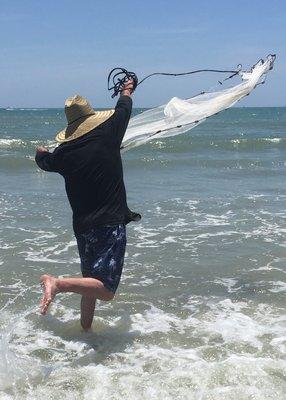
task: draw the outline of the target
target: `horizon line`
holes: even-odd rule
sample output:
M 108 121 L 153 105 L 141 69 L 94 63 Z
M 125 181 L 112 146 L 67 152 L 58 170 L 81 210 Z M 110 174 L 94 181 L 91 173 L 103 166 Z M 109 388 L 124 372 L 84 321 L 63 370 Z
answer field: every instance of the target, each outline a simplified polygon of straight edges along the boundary
M 33 106 L 27 107 L 21 106 L 17 107 L 9 106 L 7 107 L 0 107 L 1 112 L 2 111 L 25 110 L 47 110 L 51 109 L 60 110 L 60 109 L 64 110 L 64 107 L 41 107 Z M 286 105 L 280 105 L 278 106 L 235 106 L 225 109 L 224 111 L 236 108 L 286 108 Z M 148 107 L 136 106 L 138 107 L 133 107 L 133 109 L 150 109 L 160 107 L 158 106 Z M 105 109 L 112 109 L 112 107 L 98 107 L 96 108 L 100 110 Z

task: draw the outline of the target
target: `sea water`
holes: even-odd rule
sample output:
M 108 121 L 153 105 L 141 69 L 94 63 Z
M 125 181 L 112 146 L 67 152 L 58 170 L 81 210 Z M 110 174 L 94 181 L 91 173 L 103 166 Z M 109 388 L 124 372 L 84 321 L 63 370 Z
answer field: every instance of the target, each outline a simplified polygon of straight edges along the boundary
M 286 142 L 286 108 L 234 108 L 212 118 L 184 135 L 152 142 L 124 154 L 123 159 L 129 208 L 142 214 L 142 221 L 128 225 L 128 244 L 123 276 L 116 298 L 110 303 L 98 302 L 92 332 L 82 332 L 79 321 L 79 296 L 75 294 L 59 294 L 46 317 L 39 314 L 40 293 L 39 276 L 44 273 L 60 276 L 80 276 L 79 259 L 71 225 L 71 211 L 65 194 L 63 179 L 59 175 L 40 171 L 34 161 L 34 149 L 39 145 L 54 147 L 54 134 L 66 125 L 63 111 L 55 109 L 0 110 L 0 266 L 1 272 L 0 295 L 0 400 L 21 399 L 115 399 L 261 400 L 286 398 L 286 320 L 285 316 L 286 264 L 285 158 Z

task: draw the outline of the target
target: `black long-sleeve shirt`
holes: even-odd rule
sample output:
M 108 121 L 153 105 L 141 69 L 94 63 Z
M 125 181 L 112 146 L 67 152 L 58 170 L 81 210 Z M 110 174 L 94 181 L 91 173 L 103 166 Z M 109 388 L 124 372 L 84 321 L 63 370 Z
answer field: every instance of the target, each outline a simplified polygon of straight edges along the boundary
M 63 143 L 56 148 L 53 153 L 45 152 L 37 152 L 35 160 L 38 166 L 45 171 L 56 172 L 64 176 L 66 192 L 73 212 L 73 226 L 75 233 L 82 233 L 95 226 L 104 225 L 114 225 L 140 219 L 140 215 L 130 211 L 127 205 L 125 185 L 123 179 L 123 171 L 120 150 L 120 146 L 130 118 L 132 107 L 132 99 L 128 96 L 121 96 L 117 103 L 114 114 L 106 121 L 88 133 L 77 139 Z

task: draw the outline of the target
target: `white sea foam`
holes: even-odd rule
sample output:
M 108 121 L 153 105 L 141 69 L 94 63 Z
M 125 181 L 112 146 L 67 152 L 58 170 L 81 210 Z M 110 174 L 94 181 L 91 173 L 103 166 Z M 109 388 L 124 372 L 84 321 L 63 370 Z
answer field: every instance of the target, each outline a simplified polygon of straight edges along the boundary
M 169 332 L 173 330 L 184 334 L 184 328 L 189 325 L 190 321 L 188 318 L 184 320 L 174 315 L 165 312 L 153 306 L 143 314 L 134 314 L 131 318 L 132 323 L 131 326 L 131 331 L 139 332 L 144 335 L 149 334 L 155 332 L 160 332 L 165 333 Z
M 282 138 L 262 138 L 261 140 L 272 143 L 279 143 L 283 141 L 284 140 L 286 139 Z
M 148 278 L 145 277 L 145 278 L 139 280 L 141 281 L 137 282 L 129 283 L 130 286 L 148 286 L 153 284 L 154 283 L 154 279 Z
M 52 140 L 26 140 L 14 138 L 4 138 L 0 139 L 0 149 L 21 148 L 31 147 L 34 148 L 43 144 L 47 147 L 51 149 L 56 147 L 58 145 Z
M 238 281 L 237 279 L 229 278 L 221 278 L 219 279 L 215 279 L 213 282 L 226 287 L 228 292 L 230 293 L 235 292 L 239 290 L 239 287 L 235 287 Z
M 271 339 L 270 345 L 277 349 L 281 354 L 285 354 L 286 352 L 286 336 L 279 336 L 281 337 L 277 337 L 272 340 Z
M 169 236 L 165 238 L 162 242 L 162 244 L 169 243 L 176 243 L 177 241 L 177 239 L 176 238 L 172 236 Z
M 273 282 L 269 282 L 272 283 L 273 287 L 274 288 L 269 289 L 269 291 L 274 293 L 285 292 L 286 290 L 286 282 L 282 281 L 277 281 Z
M 286 365 L 282 360 L 260 355 L 264 345 L 270 345 L 280 356 L 285 348 L 285 330 L 283 326 L 283 319 L 275 315 L 275 310 L 269 306 L 261 305 L 251 314 L 252 305 L 247 302 L 233 302 L 229 300 L 208 299 L 201 296 L 192 296 L 183 309 L 183 313 L 174 314 L 151 304 L 144 311 L 130 314 L 130 325 L 126 324 L 125 316 L 116 315 L 104 318 L 99 309 L 95 322 L 97 333 L 84 334 L 80 331 L 78 321 L 78 312 L 64 306 L 58 297 L 48 316 L 44 318 L 37 315 L 34 307 L 24 313 L 21 319 L 16 318 L 9 314 L 2 315 L 1 357 L 5 359 L 4 367 L 0 375 L 2 389 L 8 396 L 11 391 L 21 399 L 38 399 L 46 393 L 53 398 L 92 398 L 100 400 L 103 396 L 116 399 L 125 398 L 129 400 L 152 398 L 172 399 L 179 396 L 183 399 L 209 398 L 219 400 L 223 394 L 226 400 L 243 400 L 252 394 L 262 400 L 264 395 L 270 398 L 276 393 L 282 393 L 282 386 L 277 386 L 274 376 L 281 374 Z M 227 285 L 234 286 L 234 281 L 221 281 Z M 264 372 L 272 370 L 272 375 Z
M 139 239 L 136 245 L 136 247 L 142 248 L 143 247 L 158 247 L 159 243 L 155 240 L 151 239 L 151 238 L 155 237 L 159 234 L 158 230 L 154 229 L 149 229 L 144 227 L 140 224 L 135 226 L 134 230 L 137 234 Z
M 137 347 L 133 348 L 122 357 L 113 356 L 111 365 L 92 365 L 73 370 L 68 367 L 56 372 L 52 373 L 49 379 L 50 383 L 47 387 L 43 386 L 37 387 L 35 391 L 29 391 L 29 398 L 33 400 L 44 397 L 48 388 L 51 395 L 63 399 L 76 399 L 76 392 L 83 399 L 92 399 L 96 400 L 110 398 L 117 400 L 124 398 L 129 400 L 162 399 L 170 400 L 176 398 L 192 400 L 206 399 L 219 400 L 223 398 L 229 400 L 238 400 L 254 398 L 258 400 L 263 400 L 281 394 L 280 390 L 276 388 L 271 376 L 263 372 L 268 366 L 267 360 L 263 359 L 258 361 L 251 357 L 231 357 L 223 362 L 210 364 L 199 358 L 195 351 L 188 349 L 163 350 L 155 346 L 148 346 L 144 350 Z M 124 365 L 119 372 L 116 367 L 120 361 Z M 262 373 L 264 377 L 262 383 L 259 378 Z M 277 363 L 273 362 L 273 369 L 277 368 Z M 159 369 L 151 365 L 156 366 L 160 365 Z
M 5 148 L 7 148 L 15 146 L 23 145 L 26 143 L 20 139 L 0 139 L 0 147 Z

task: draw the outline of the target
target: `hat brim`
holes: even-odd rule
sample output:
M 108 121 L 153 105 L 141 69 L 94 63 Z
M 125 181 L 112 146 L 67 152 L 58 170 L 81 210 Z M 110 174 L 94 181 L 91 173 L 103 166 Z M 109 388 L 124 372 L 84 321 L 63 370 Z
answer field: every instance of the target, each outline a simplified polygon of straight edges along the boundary
M 114 114 L 115 110 L 111 108 L 111 110 L 100 111 L 96 111 L 94 115 L 85 116 L 70 124 L 63 130 L 58 133 L 55 138 L 57 142 L 61 143 L 73 140 L 78 138 L 86 134 L 100 125 L 106 121 Z

